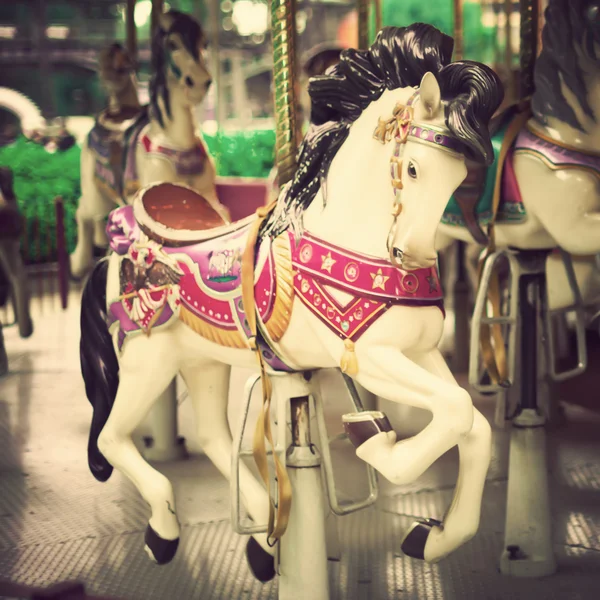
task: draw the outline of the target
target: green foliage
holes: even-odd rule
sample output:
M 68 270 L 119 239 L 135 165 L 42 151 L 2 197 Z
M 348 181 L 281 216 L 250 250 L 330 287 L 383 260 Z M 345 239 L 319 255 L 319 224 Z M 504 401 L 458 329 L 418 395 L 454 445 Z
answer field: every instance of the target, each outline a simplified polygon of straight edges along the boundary
M 215 157 L 218 174 L 223 176 L 240 177 L 251 177 L 266 178 L 273 166 L 274 162 L 275 134 L 274 130 L 253 130 L 228 133 L 219 133 L 215 136 L 204 135 L 210 154 Z
M 26 218 L 27 223 L 26 227 L 27 233 L 24 243 L 25 254 L 30 262 L 46 262 L 56 258 L 55 208 L 53 200 L 57 196 L 62 196 L 64 203 L 66 235 L 69 251 L 74 249 L 76 233 L 75 213 L 80 195 L 79 170 L 81 149 L 76 145 L 64 152 L 48 153 L 43 146 L 28 141 L 22 136 L 14 144 L 0 148 L 0 164 L 8 166 L 14 171 L 14 188 L 20 210 Z
M 19 206 L 27 221 L 27 234 L 24 241 L 25 254 L 30 262 L 48 262 L 56 259 L 55 209 L 53 200 L 58 195 L 62 196 L 64 203 L 66 236 L 69 253 L 74 249 L 76 240 L 76 227 L 75 214 L 81 193 L 80 182 L 80 149 L 77 145 L 64 152 L 49 153 L 41 146 L 21 137 L 14 144 L 0 148 L 0 165 L 7 165 L 13 170 L 15 181 L 15 192 Z M 228 133 L 220 133 L 215 136 L 204 135 L 210 152 L 216 158 L 218 174 L 222 176 L 266 178 L 274 163 L 275 132 L 271 129 Z
M 418 22 L 429 23 L 449 35 L 453 35 L 453 3 L 449 0 L 384 0 L 382 9 L 383 25 L 402 27 Z M 484 62 L 491 62 L 493 57 L 493 42 L 495 33 L 494 28 L 484 26 L 481 21 L 482 13 L 481 3 L 465 2 L 463 6 L 463 23 L 464 57 L 473 60 Z M 374 23 L 372 18 L 372 30 L 374 34 Z

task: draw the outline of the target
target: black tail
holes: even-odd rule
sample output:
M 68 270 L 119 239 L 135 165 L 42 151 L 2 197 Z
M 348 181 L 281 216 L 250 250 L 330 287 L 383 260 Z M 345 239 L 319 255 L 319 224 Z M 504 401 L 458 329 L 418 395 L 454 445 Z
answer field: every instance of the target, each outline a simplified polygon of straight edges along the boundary
M 93 414 L 88 443 L 88 462 L 90 470 L 96 479 L 106 482 L 114 469 L 98 449 L 98 438 L 109 416 L 116 396 L 119 380 L 119 366 L 112 339 L 107 326 L 106 293 L 108 261 L 103 260 L 96 265 L 85 286 L 82 299 L 81 320 L 80 362 L 87 397 L 93 408 Z

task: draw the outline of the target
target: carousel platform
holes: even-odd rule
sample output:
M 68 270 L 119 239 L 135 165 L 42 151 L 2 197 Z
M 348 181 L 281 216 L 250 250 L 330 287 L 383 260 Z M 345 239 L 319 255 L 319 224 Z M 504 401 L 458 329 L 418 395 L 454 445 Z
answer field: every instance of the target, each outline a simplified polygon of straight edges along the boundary
M 21 341 L 14 327 L 4 328 L 11 373 L 0 381 L 0 598 L 17 597 L 19 586 L 46 587 L 69 580 L 83 582 L 88 595 L 135 600 L 257 600 L 277 598 L 277 582 L 262 585 L 251 577 L 244 558 L 245 539 L 233 533 L 230 527 L 229 485 L 194 444 L 191 411 L 185 400 L 181 407 L 181 427 L 192 455 L 188 460 L 159 467 L 174 483 L 183 530 L 178 554 L 171 564 L 159 567 L 151 563 L 143 549 L 143 537 L 149 511 L 129 482 L 117 472 L 105 485 L 94 480 L 86 465 L 86 446 L 91 410 L 85 398 L 78 360 L 78 293 L 72 293 L 69 310 L 62 313 L 51 299 L 34 305 L 36 330 L 32 338 Z M 549 434 L 553 492 L 554 542 L 559 568 L 555 575 L 535 581 L 502 576 L 497 569 L 502 547 L 507 480 L 508 432 L 494 431 L 494 453 L 484 498 L 481 529 L 476 538 L 438 565 L 427 565 L 404 556 L 399 548 L 403 532 L 416 516 L 442 517 L 451 497 L 457 473 L 457 454 L 451 451 L 411 486 L 397 487 L 381 482 L 381 496 L 375 507 L 337 520 L 340 542 L 340 559 L 328 562 L 333 600 L 505 600 L 560 600 L 596 600 L 600 592 L 600 417 L 587 408 L 566 406 L 566 423 Z M 350 493 L 360 466 L 348 448 L 336 454 L 341 490 Z M 235 413 L 248 372 L 234 371 L 230 414 Z M 331 423 L 340 422 L 336 407 L 338 394 L 333 389 L 326 419 Z M 479 408 L 492 420 L 494 406 L 491 398 L 475 398 Z M 391 413 L 395 426 L 402 430 L 403 423 Z

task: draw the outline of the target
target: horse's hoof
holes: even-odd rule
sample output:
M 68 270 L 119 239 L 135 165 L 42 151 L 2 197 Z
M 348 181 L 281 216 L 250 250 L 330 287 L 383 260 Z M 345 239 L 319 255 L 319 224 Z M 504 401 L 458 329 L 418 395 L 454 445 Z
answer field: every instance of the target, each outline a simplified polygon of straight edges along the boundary
M 157 564 L 161 565 L 169 563 L 175 557 L 179 542 L 179 538 L 172 540 L 167 540 L 158 535 L 148 523 L 145 535 L 145 540 L 146 546 L 152 555 Z
M 386 415 L 379 411 L 364 411 L 362 412 L 346 414 L 342 416 L 344 428 L 352 444 L 357 448 L 372 437 L 382 432 L 389 432 L 393 430 L 391 425 Z
M 442 527 L 442 523 L 435 519 L 429 518 L 414 523 L 402 541 L 401 548 L 404 554 L 414 559 L 424 560 L 424 551 L 429 534 L 434 526 Z
M 246 555 L 249 567 L 255 578 L 263 583 L 270 581 L 276 576 L 274 557 L 264 550 L 254 538 L 250 536 L 246 549 Z
M 33 324 L 30 320 L 29 322 L 20 327 L 20 337 L 24 339 L 28 338 L 33 334 L 34 326 L 33 328 Z

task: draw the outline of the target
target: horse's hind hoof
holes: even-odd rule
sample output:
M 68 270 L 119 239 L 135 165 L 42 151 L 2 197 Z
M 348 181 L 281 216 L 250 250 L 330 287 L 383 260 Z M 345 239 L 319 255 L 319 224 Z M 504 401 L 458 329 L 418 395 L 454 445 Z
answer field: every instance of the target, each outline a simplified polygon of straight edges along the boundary
M 372 437 L 382 432 L 388 432 L 392 431 L 392 427 L 386 415 L 379 411 L 362 411 L 364 412 L 349 413 L 342 416 L 344 428 L 353 446 L 357 448 Z
M 414 559 L 424 560 L 424 553 L 426 542 L 431 531 L 434 526 L 442 527 L 442 523 L 435 519 L 429 518 L 414 523 L 402 541 L 401 548 L 404 554 Z
M 148 524 L 145 535 L 145 543 L 148 550 L 154 560 L 160 565 L 169 563 L 175 557 L 179 542 L 179 538 L 172 540 L 166 540 L 157 534 L 149 524 Z
M 276 576 L 275 568 L 274 557 L 264 550 L 254 538 L 250 536 L 246 549 L 246 555 L 249 567 L 255 578 L 263 583 L 270 581 Z

